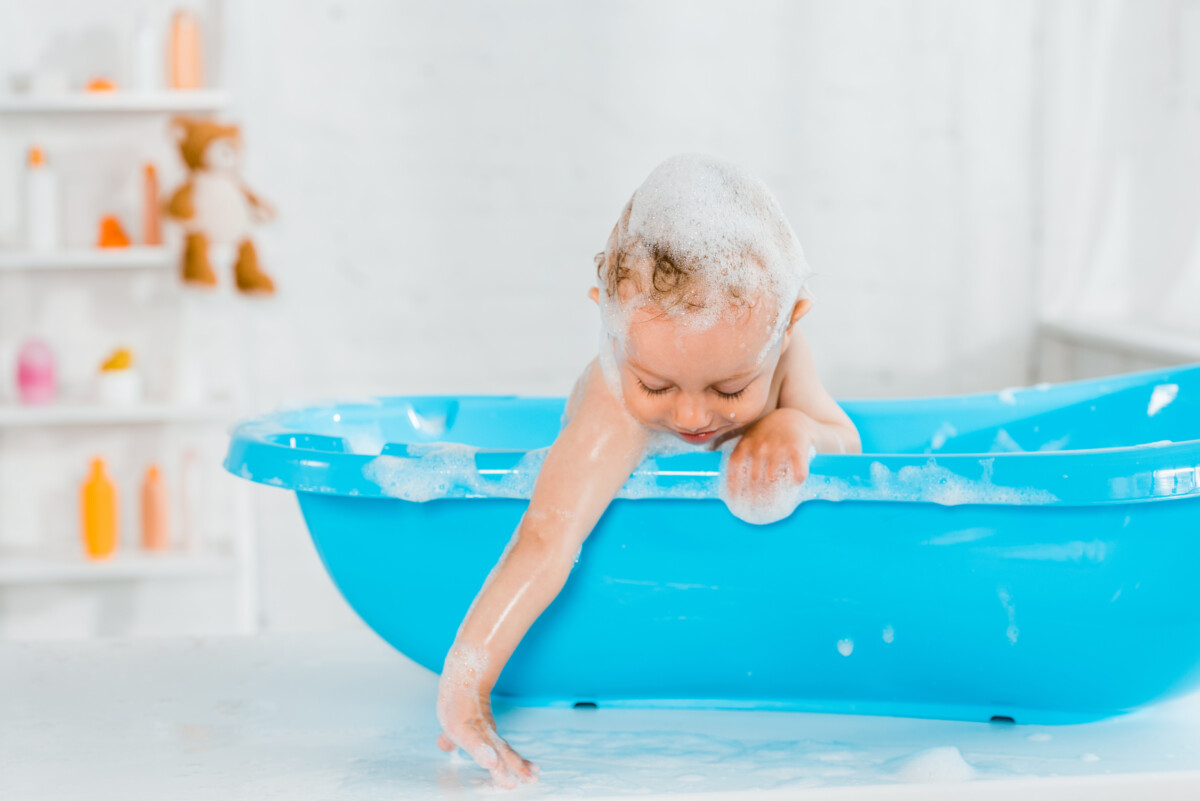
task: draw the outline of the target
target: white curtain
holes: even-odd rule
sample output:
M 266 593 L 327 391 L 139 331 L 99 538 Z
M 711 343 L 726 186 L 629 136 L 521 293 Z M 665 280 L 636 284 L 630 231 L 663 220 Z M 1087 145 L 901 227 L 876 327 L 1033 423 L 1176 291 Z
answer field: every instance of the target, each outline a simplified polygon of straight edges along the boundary
M 1043 319 L 1126 323 L 1166 331 L 1200 334 L 1200 3 L 1195 0 L 1068 0 L 1047 4 L 1042 97 L 1042 207 L 1044 254 L 1041 308 Z

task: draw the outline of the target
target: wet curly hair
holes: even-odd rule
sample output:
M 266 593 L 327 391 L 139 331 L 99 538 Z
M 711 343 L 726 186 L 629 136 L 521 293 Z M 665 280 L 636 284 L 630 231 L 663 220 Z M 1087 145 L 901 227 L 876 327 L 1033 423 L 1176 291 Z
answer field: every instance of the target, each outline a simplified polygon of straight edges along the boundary
M 688 309 L 702 308 L 706 305 L 696 279 L 699 265 L 661 244 L 647 245 L 639 236 L 629 236 L 628 226 L 634 200 L 630 199 L 610 235 L 605 249 L 594 256 L 599 284 L 610 299 L 616 299 L 623 283 L 633 281 L 634 292 L 665 311 L 681 305 Z M 743 293 L 735 287 L 726 287 L 727 299 L 736 304 L 744 303 Z

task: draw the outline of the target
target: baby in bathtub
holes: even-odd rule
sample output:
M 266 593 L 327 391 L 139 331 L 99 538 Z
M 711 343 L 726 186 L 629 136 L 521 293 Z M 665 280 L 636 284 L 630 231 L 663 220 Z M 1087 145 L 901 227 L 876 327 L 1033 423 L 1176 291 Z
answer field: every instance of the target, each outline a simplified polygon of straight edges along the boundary
M 629 200 L 597 261 L 597 286 L 589 291 L 604 319 L 599 354 L 584 370 L 568 401 L 564 425 L 547 454 L 518 529 L 466 615 L 445 663 L 438 691 L 439 748 L 462 748 L 504 788 L 535 780 L 538 770 L 497 735 L 489 695 L 502 669 L 528 629 L 562 589 L 585 540 L 611 500 L 645 456 L 669 446 L 727 450 L 726 491 L 730 501 L 770 504 L 774 492 L 805 480 L 812 453 L 857 453 L 861 447 L 855 426 L 819 382 L 808 345 L 796 324 L 814 303 L 805 286 L 809 271 L 797 238 L 767 186 L 730 163 L 699 155 L 680 155 L 658 166 Z

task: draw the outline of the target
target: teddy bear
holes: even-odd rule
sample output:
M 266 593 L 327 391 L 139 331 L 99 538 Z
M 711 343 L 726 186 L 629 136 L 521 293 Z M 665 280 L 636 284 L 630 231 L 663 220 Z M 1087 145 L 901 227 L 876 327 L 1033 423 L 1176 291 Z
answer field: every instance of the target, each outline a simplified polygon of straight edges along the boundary
M 267 221 L 275 215 L 268 204 L 245 187 L 240 178 L 241 135 L 237 125 L 223 125 L 210 120 L 177 116 L 170 125 L 176 133 L 179 150 L 188 171 L 187 181 L 174 192 L 164 207 L 166 215 L 180 222 L 186 235 L 182 264 L 182 278 L 187 283 L 213 287 L 218 283 L 209 258 L 209 245 L 237 245 L 234 273 L 237 290 L 246 293 L 272 294 L 275 289 L 273 281 L 260 267 L 256 250 L 249 236 L 251 221 Z

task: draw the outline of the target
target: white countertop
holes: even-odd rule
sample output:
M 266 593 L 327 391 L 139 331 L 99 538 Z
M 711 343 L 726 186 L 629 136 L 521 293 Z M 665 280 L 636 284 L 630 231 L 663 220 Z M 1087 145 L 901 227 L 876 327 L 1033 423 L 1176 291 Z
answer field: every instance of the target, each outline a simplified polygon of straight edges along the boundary
M 412 801 L 503 795 L 513 798 L 579 798 L 838 799 L 1065 798 L 1194 799 L 1200 797 L 1200 693 L 1106 722 L 1062 727 L 950 722 L 858 716 L 736 711 L 498 709 L 500 732 L 542 768 L 540 784 L 507 793 L 489 786 L 484 771 L 463 758 L 436 750 L 435 676 L 404 658 L 368 631 L 335 634 L 262 636 L 249 638 L 0 644 L 0 800 L 35 799 L 220 799 L 380 799 Z

